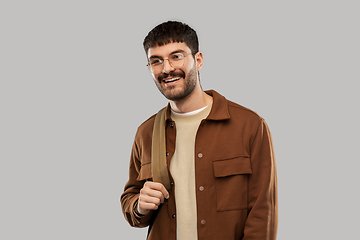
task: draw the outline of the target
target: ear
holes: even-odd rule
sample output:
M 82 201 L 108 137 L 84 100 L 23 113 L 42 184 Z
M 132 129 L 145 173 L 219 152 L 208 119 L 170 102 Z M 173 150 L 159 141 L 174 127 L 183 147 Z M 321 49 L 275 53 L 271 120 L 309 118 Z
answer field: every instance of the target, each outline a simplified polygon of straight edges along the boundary
M 202 68 L 203 62 L 203 56 L 202 51 L 201 53 L 200 51 L 196 53 L 195 56 L 195 60 L 197 68 L 197 72 L 198 71 Z

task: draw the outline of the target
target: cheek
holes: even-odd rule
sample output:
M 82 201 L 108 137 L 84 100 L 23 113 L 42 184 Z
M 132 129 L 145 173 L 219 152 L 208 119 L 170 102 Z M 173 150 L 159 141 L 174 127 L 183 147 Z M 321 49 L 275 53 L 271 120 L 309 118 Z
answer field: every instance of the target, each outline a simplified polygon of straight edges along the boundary
M 159 75 L 156 75 L 152 73 L 151 74 L 154 80 L 157 80 Z
M 181 70 L 186 74 L 184 75 L 188 75 L 190 73 L 191 69 L 190 67 L 183 67 Z
M 194 68 L 196 72 L 197 68 L 196 62 L 192 61 L 194 62 L 189 63 L 188 65 L 183 67 L 183 69 L 185 72 L 186 73 L 190 73 Z
M 197 72 L 197 68 L 195 64 L 191 66 L 187 66 L 186 69 L 183 69 L 184 73 L 185 71 L 186 76 L 188 76 L 192 74 L 192 72 L 195 72 L 193 71 Z

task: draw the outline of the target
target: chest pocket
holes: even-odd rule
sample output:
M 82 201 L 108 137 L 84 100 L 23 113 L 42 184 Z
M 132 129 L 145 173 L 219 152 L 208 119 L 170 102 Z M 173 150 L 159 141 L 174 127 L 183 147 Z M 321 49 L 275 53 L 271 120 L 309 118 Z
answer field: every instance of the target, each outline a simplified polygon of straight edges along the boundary
M 236 157 L 234 158 L 217 160 L 213 160 L 213 165 L 215 180 L 216 187 L 217 201 L 217 211 L 225 211 L 245 209 L 247 208 L 248 180 L 249 175 L 252 174 L 251 166 L 251 162 L 249 157 Z
M 137 179 L 139 181 L 148 180 L 152 179 L 151 166 L 151 162 L 147 162 L 147 163 L 141 165 L 140 171 L 138 176 Z

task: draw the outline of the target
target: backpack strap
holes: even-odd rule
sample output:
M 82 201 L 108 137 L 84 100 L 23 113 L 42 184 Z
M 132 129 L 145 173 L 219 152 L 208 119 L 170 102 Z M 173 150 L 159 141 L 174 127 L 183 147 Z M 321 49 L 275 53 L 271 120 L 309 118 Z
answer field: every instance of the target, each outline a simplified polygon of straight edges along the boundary
M 153 129 L 152 142 L 151 161 L 151 165 L 153 181 L 162 183 L 169 192 L 171 188 L 170 179 L 167 165 L 166 152 L 166 144 L 165 129 L 165 125 L 166 111 L 167 107 L 165 107 L 159 111 L 155 117 L 155 120 Z

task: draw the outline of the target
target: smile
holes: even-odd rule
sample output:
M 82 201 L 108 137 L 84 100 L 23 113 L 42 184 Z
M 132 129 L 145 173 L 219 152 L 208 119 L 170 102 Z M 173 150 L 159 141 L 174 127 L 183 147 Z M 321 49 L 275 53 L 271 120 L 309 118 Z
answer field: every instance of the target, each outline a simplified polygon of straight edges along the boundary
M 174 77 L 176 78 L 166 79 L 163 81 L 166 83 L 173 82 L 178 80 L 181 78 L 179 77 Z

